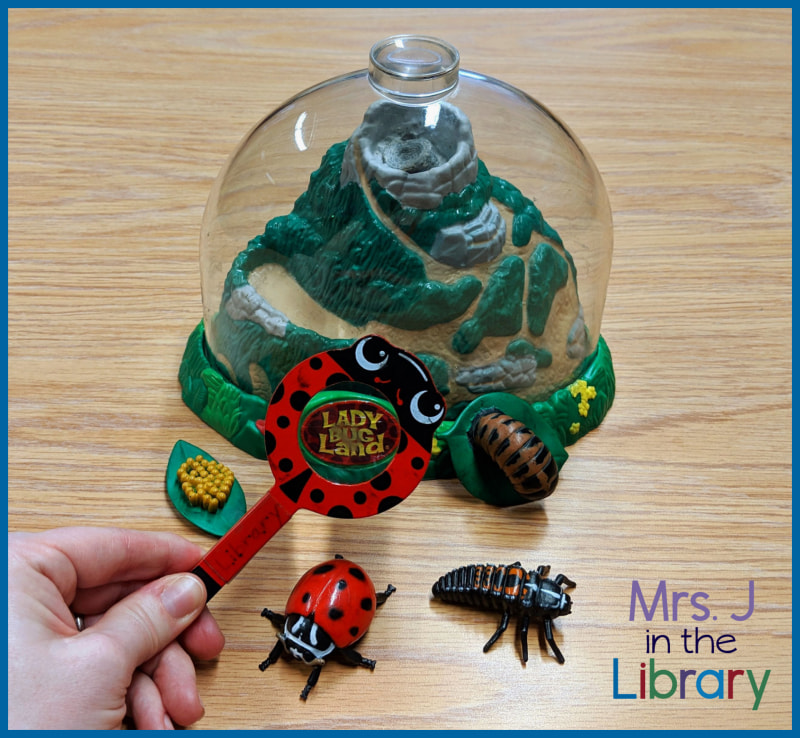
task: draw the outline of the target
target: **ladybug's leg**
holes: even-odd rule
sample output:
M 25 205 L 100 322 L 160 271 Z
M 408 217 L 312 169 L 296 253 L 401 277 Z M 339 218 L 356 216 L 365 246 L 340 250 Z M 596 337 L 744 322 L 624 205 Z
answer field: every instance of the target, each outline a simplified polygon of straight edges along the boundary
M 487 652 L 503 633 L 506 629 L 508 625 L 510 617 L 510 610 L 504 610 L 500 624 L 494 634 L 484 646 L 482 651 Z
M 567 587 L 575 587 L 576 583 L 569 579 L 563 574 L 558 574 L 554 580 L 557 585 L 560 586 L 565 583 Z
M 301 699 L 306 700 L 309 693 L 316 684 L 320 676 L 322 665 L 318 665 L 313 668 L 305 686 L 300 695 Z
M 376 663 L 375 661 L 361 656 L 355 649 L 349 648 L 339 648 L 339 653 L 346 662 L 356 666 L 363 666 L 372 670 L 374 670 Z
M 553 650 L 556 657 L 559 663 L 563 664 L 565 660 L 561 652 L 554 641 L 552 629 L 552 622 L 550 618 L 545 618 L 543 622 L 545 637 L 547 641 Z
M 264 608 L 261 613 L 261 616 L 269 619 L 270 621 L 276 628 L 281 629 L 284 627 L 285 621 L 285 616 L 279 613 L 275 613 L 267 608 Z
M 396 588 L 389 583 L 385 592 L 376 594 L 376 607 L 381 605 L 385 603 L 388 598 L 392 593 L 396 591 Z
M 528 659 L 528 631 L 530 619 L 530 615 L 526 614 L 522 617 L 520 629 L 520 636 L 522 648 L 522 659 L 523 663 L 527 663 Z
M 284 649 L 283 642 L 278 640 L 266 660 L 265 660 L 259 664 L 259 669 L 263 672 L 272 664 L 278 661 Z
M 536 571 L 542 578 L 546 578 L 549 573 L 550 569 L 550 565 L 540 565 Z

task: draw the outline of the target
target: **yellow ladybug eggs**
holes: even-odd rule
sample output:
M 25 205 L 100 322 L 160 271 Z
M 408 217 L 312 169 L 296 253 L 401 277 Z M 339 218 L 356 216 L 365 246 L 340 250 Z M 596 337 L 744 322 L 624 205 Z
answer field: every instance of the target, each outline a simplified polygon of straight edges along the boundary
M 177 472 L 177 477 L 184 495 L 192 506 L 201 507 L 211 513 L 215 513 L 223 507 L 229 496 L 234 483 L 234 474 L 228 467 L 214 460 L 209 460 L 199 454 L 194 457 L 187 458 L 185 462 L 181 464 Z

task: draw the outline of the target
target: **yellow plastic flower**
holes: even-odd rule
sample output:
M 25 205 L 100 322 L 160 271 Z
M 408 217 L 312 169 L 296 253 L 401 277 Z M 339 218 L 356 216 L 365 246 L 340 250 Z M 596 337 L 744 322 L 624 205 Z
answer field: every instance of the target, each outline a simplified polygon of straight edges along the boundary
M 578 407 L 579 414 L 584 417 L 588 417 L 589 407 L 589 400 L 596 398 L 597 394 L 596 388 L 587 384 L 586 380 L 578 380 L 568 387 L 573 397 L 580 395 L 580 401 Z

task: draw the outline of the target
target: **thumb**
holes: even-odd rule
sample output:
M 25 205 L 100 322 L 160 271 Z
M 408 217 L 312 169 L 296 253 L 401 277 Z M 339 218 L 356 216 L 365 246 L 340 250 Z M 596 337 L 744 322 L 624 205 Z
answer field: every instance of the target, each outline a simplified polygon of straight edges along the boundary
M 163 577 L 140 588 L 115 604 L 85 633 L 103 634 L 114 642 L 131 671 L 160 652 L 180 635 L 202 612 L 206 603 L 206 590 L 201 580 L 193 574 L 183 573 Z

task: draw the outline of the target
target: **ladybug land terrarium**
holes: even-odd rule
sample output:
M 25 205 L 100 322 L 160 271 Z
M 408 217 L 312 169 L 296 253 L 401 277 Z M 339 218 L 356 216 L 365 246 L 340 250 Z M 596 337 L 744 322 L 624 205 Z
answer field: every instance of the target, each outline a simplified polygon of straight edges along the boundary
M 370 51 L 369 68 L 332 79 L 297 95 L 256 125 L 235 150 L 214 183 L 204 215 L 200 251 L 204 318 L 189 338 L 180 371 L 183 399 L 197 415 L 236 445 L 257 457 L 265 457 L 263 421 L 273 391 L 293 366 L 319 352 L 348 346 L 366 334 L 379 334 L 423 361 L 447 403 L 448 414 L 437 430 L 428 476 L 459 478 L 473 495 L 504 506 L 546 497 L 555 486 L 555 477 L 532 482 L 530 492 L 510 482 L 503 465 L 529 453 L 525 466 L 564 465 L 567 447 L 601 423 L 614 398 L 614 376 L 610 353 L 599 332 L 612 254 L 612 222 L 606 191 L 592 159 L 569 129 L 530 96 L 498 80 L 459 68 L 459 53 L 443 40 L 402 35 L 381 41 Z M 476 420 L 491 410 L 515 420 L 519 426 L 507 438 L 505 458 L 491 440 L 475 443 Z M 529 448 L 540 443 L 544 450 L 535 458 Z

